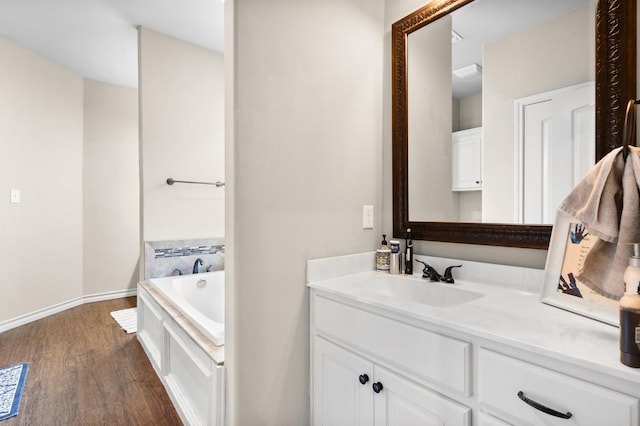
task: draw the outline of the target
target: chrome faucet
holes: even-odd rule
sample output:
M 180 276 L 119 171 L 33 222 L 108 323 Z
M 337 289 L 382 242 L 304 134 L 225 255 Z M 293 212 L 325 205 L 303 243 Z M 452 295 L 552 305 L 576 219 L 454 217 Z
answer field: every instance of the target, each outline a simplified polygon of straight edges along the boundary
M 195 261 L 193 268 L 193 274 L 199 274 L 198 265 L 202 266 L 204 265 L 204 261 L 200 258 L 197 258 Z

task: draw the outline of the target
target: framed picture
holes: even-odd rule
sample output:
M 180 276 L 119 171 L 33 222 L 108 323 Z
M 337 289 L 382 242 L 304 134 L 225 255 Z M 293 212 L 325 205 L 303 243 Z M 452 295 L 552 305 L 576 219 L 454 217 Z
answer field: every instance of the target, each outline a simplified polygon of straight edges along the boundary
M 581 282 L 577 277 L 582 271 L 586 257 L 597 238 L 589 234 L 588 230 L 572 216 L 562 211 L 558 211 L 551 238 L 545 269 L 545 280 L 541 299 L 544 303 L 615 326 L 619 326 L 619 311 L 618 300 L 612 300 L 592 290 Z

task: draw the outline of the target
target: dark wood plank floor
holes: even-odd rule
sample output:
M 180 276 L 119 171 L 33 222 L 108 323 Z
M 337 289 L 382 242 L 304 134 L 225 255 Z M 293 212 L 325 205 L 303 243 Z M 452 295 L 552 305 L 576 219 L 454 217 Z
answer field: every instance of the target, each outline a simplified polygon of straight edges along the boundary
M 30 368 L 18 416 L 3 421 L 1 426 L 28 425 L 178 425 L 182 424 L 167 394 L 134 334 L 126 334 L 108 314 L 113 311 L 136 306 L 136 297 L 85 304 L 5 332 L 0 334 L 0 367 L 29 362 Z

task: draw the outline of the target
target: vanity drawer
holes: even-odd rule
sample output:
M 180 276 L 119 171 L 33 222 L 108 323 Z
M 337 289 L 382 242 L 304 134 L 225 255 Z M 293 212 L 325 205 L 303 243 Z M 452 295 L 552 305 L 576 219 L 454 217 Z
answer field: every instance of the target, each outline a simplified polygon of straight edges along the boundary
M 416 327 L 399 321 L 337 302 L 314 294 L 313 319 L 316 332 L 338 339 L 350 346 L 369 353 L 375 358 L 384 362 L 388 365 L 408 371 L 410 377 L 418 376 L 424 380 L 448 387 L 466 396 L 470 395 L 470 344 Z
M 518 424 L 545 425 L 564 425 L 599 426 L 603 425 L 630 426 L 637 426 L 639 409 L 638 399 L 541 367 L 481 348 L 478 357 L 478 398 L 481 403 L 498 411 Z M 560 413 L 571 413 L 571 417 L 567 419 L 553 416 L 530 406 L 518 396 L 520 391 L 522 396 L 552 409 Z

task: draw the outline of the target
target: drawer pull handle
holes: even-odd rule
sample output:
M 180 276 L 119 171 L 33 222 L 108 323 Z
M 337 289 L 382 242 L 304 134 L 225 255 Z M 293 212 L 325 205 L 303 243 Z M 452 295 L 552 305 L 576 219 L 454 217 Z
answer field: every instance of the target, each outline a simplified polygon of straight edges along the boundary
M 369 380 L 369 378 L 367 374 L 363 374 L 359 376 L 359 382 L 363 385 L 365 385 Z
M 382 391 L 383 387 L 382 383 L 381 382 L 377 382 L 372 385 L 372 386 L 375 393 L 379 393 Z
M 562 413 L 545 406 L 539 403 L 528 398 L 524 395 L 523 391 L 519 391 L 517 395 L 524 402 L 534 408 L 547 414 L 557 417 L 565 419 L 569 419 L 573 416 L 571 412 Z

